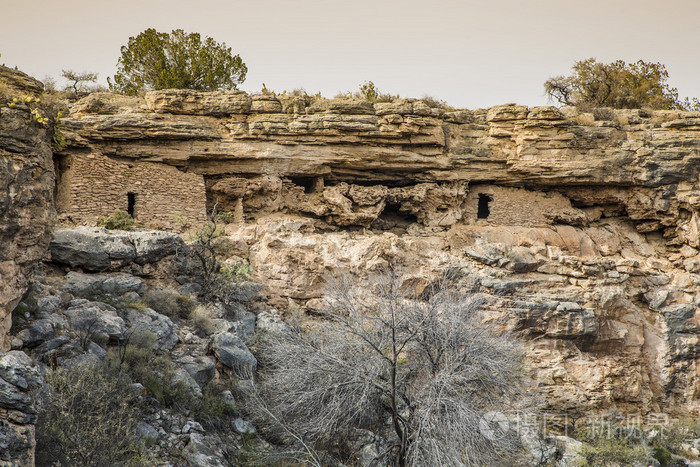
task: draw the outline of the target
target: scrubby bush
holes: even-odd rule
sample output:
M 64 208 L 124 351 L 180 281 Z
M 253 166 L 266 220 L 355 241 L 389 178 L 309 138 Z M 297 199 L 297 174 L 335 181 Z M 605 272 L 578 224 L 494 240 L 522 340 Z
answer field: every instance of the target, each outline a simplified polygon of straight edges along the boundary
M 305 452 L 311 465 L 329 465 L 326 454 L 343 463 L 361 454 L 349 443 L 362 429 L 387 440 L 386 462 L 398 466 L 443 466 L 486 465 L 515 455 L 520 447 L 512 430 L 491 429 L 499 436 L 489 436 L 480 429 L 487 413 L 497 410 L 502 415 L 527 408 L 527 377 L 522 365 L 523 352 L 515 336 L 500 334 L 495 327 L 480 320 L 478 298 L 459 295 L 446 279 L 438 281 L 419 296 L 414 295 L 400 274 L 391 271 L 365 284 L 355 283 L 346 277 L 332 282 L 322 315 L 327 320 L 321 325 L 292 330 L 288 335 L 263 337 L 258 344 L 259 369 L 262 377 L 261 394 L 258 405 L 261 417 L 274 435 Z
M 575 62 L 572 68 L 573 74 L 569 76 L 560 76 L 551 78 L 544 83 L 546 94 L 553 100 L 563 105 L 577 106 L 584 105 L 592 105 L 596 107 L 606 107 L 620 109 L 635 108 L 696 110 L 700 104 L 697 99 L 679 100 L 677 89 L 669 86 L 667 82 L 669 75 L 664 65 L 660 63 L 646 62 L 642 60 L 632 63 L 619 60 L 609 63 L 601 63 L 591 58 Z
M 82 465 L 86 466 L 109 465 L 149 465 L 145 447 L 140 441 L 137 427 L 138 417 L 138 396 L 131 387 L 122 380 L 115 378 L 99 366 L 83 365 L 50 371 L 45 377 L 44 384 L 36 396 L 38 411 L 36 430 L 37 447 L 36 452 L 37 465 Z
M 654 458 L 660 462 L 663 467 L 674 466 L 674 456 L 682 456 L 690 458 L 694 460 L 700 460 L 697 451 L 691 452 L 692 443 L 700 443 L 700 421 L 689 419 L 680 419 L 668 425 L 658 428 L 656 436 L 652 437 L 651 442 L 654 452 Z
M 647 460 L 651 455 L 643 443 L 643 434 L 638 427 L 627 427 L 606 422 L 598 425 L 577 430 L 576 437 L 585 443 L 578 452 L 585 460 L 581 467 L 592 467 L 612 465 L 646 465 Z
M 86 83 L 96 83 L 99 74 L 90 72 L 82 72 L 82 73 L 64 69 L 60 75 L 67 80 L 69 84 L 65 87 L 67 91 L 72 91 L 75 96 L 80 96 L 93 91 L 93 88 Z
M 453 106 L 448 105 L 445 101 L 435 98 L 431 96 L 426 95 L 421 98 L 423 102 L 431 108 L 436 108 L 451 111 L 455 110 Z
M 223 395 L 225 391 L 233 391 L 234 387 L 232 379 L 224 381 L 211 381 L 203 390 L 203 396 L 193 407 L 190 414 L 205 428 L 209 430 L 222 430 L 230 426 L 230 417 L 236 414 L 236 409 L 234 405 L 226 401 Z
M 212 334 L 215 330 L 215 324 L 213 321 L 213 317 L 210 308 L 206 305 L 197 305 L 192 311 L 190 317 L 195 328 L 195 329 L 199 334 L 208 335 Z
M 114 375 L 126 375 L 134 382 L 140 383 L 158 402 L 164 406 L 178 409 L 187 408 L 195 402 L 192 395 L 184 382 L 176 377 L 174 365 L 168 353 L 156 351 L 156 337 L 149 331 L 135 331 L 122 341 L 118 349 L 111 349 L 107 357 L 106 365 Z
M 693 420 L 677 420 L 672 423 L 654 427 L 646 433 L 638 426 L 626 426 L 615 423 L 614 419 L 609 420 L 577 430 L 575 434 L 578 439 L 586 443 L 578 452 L 585 459 L 581 467 L 591 467 L 613 465 L 651 465 L 653 457 L 662 467 L 680 467 L 688 464 L 678 456 L 694 458 L 693 452 L 687 452 L 692 443 L 700 438 L 700 422 Z
M 53 119 L 53 127 L 52 144 L 52 148 L 54 152 L 59 152 L 61 151 L 71 144 L 71 143 L 66 137 L 62 130 L 61 118 L 63 117 L 63 111 L 58 111 L 56 115 Z
M 207 221 L 194 233 L 186 253 L 182 258 L 185 271 L 202 287 L 200 298 L 207 302 L 220 302 L 226 304 L 241 300 L 245 294 L 239 285 L 250 278 L 252 269 L 246 261 L 230 265 L 222 262 L 222 257 L 229 251 L 229 242 L 219 224 L 228 217 L 229 213 L 218 213 L 214 210 Z
M 134 220 L 132 216 L 126 212 L 119 210 L 112 215 L 108 218 L 103 218 L 98 221 L 98 226 L 103 227 L 110 230 L 130 230 L 134 225 Z
M 368 81 L 361 85 L 358 93 L 355 93 L 355 95 L 349 97 L 355 97 L 364 99 L 371 102 L 391 102 L 399 98 L 399 95 L 393 95 L 386 93 L 381 93 L 372 81 Z
M 178 291 L 171 289 L 161 288 L 148 290 L 143 296 L 143 300 L 147 306 L 159 313 L 171 317 L 175 317 L 183 319 L 188 319 L 195 307 L 196 303 L 189 295 L 179 293 Z

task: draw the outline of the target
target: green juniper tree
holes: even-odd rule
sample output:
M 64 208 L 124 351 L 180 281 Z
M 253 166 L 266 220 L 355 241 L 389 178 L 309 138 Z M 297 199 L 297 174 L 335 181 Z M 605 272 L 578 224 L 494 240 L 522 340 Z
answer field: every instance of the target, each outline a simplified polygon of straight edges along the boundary
M 187 33 L 180 29 L 173 30 L 170 34 L 159 32 L 151 28 L 134 37 L 130 37 L 127 45 L 121 47 L 121 56 L 118 61 L 118 69 L 113 79 L 108 79 L 110 89 L 130 95 L 135 95 L 142 91 L 173 88 L 207 91 L 234 89 L 245 80 L 247 69 L 239 55 L 233 55 L 230 47 L 223 43 L 219 43 L 207 36 L 203 41 L 199 33 Z

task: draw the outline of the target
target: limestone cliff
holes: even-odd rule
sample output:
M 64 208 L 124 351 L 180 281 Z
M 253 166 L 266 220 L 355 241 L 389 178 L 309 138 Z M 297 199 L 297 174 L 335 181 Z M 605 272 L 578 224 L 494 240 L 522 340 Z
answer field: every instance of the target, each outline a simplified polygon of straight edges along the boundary
M 19 302 L 29 283 L 29 276 L 33 268 L 46 253 L 55 216 L 53 197 L 55 183 L 51 144 L 51 129 L 38 97 L 44 87 L 41 83 L 20 72 L 0 66 L 0 350 L 9 349 L 7 334 L 11 325 L 11 312 Z
M 236 91 L 206 93 L 168 90 L 148 93 L 144 99 L 94 94 L 77 103 L 64 123 L 74 143 L 59 156 L 58 210 L 77 221 L 111 214 L 116 209 L 129 210 L 142 222 L 166 225 L 182 217 L 202 219 L 207 208 L 232 211 L 236 221 L 226 227 L 236 255 L 230 260 L 248 259 L 280 308 L 313 308 L 322 291 L 323 273 L 345 269 L 361 275 L 396 261 L 411 271 L 417 286 L 447 268 L 457 273 L 464 290 L 485 295 L 490 315 L 528 338 L 531 367 L 552 411 L 574 415 L 616 408 L 648 415 L 656 412 L 700 415 L 700 253 L 700 214 L 698 203 L 700 164 L 700 112 L 599 111 L 595 115 L 547 107 L 529 108 L 510 104 L 475 111 L 434 109 L 417 99 L 387 103 L 246 94 Z

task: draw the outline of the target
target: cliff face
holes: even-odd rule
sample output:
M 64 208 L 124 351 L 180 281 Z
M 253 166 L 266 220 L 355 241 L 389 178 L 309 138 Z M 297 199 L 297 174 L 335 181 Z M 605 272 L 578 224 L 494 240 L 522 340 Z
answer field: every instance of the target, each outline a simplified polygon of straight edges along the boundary
M 29 286 L 33 269 L 46 254 L 55 217 L 53 198 L 55 183 L 49 120 L 39 98 L 43 85 L 25 74 L 0 66 L 0 466 L 34 465 L 34 432 L 35 410 L 29 393 L 41 383 L 39 372 L 30 358 L 21 351 L 9 351 L 10 345 L 8 333 L 12 324 L 12 313 Z
M 29 283 L 31 270 L 46 253 L 55 216 L 53 197 L 55 183 L 49 123 L 41 120 L 44 114 L 37 99 L 43 88 L 42 84 L 22 73 L 0 66 L 0 318 L 0 350 L 9 349 L 7 334 L 11 325 L 11 312 L 19 302 Z
M 207 207 L 232 212 L 235 222 L 226 225 L 234 253 L 231 261 L 247 258 L 279 307 L 313 309 L 322 292 L 323 274 L 344 269 L 361 276 L 393 262 L 410 270 L 416 288 L 446 269 L 454 271 L 463 290 L 485 295 L 489 316 L 527 337 L 531 367 L 552 411 L 576 415 L 616 408 L 645 415 L 657 412 L 700 415 L 700 253 L 699 181 L 700 163 L 700 113 L 625 111 L 579 114 L 550 107 L 497 106 L 487 110 L 444 111 L 413 100 L 374 104 L 356 100 L 317 100 L 287 96 L 251 96 L 237 91 L 208 93 L 169 90 L 148 93 L 144 99 L 94 94 L 76 104 L 64 124 L 74 143 L 60 156 L 59 211 L 77 220 L 129 209 L 143 222 L 169 223 L 169 215 L 202 218 Z

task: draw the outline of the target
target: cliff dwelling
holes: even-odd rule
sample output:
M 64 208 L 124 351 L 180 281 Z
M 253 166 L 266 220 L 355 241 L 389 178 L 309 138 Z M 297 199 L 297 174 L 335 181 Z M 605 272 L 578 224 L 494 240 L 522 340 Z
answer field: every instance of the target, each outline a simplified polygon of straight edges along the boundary
M 109 216 L 117 210 L 131 212 L 141 223 L 165 226 L 183 218 L 202 221 L 211 209 L 233 212 L 238 223 L 277 213 L 297 214 L 333 228 L 370 228 L 403 231 L 411 224 L 432 229 L 481 222 L 497 225 L 545 226 L 584 225 L 601 217 L 628 216 L 645 232 L 671 228 L 670 237 L 691 235 L 697 244 L 696 227 L 673 226 L 679 209 L 695 212 L 686 195 L 697 177 L 697 165 L 688 164 L 696 153 L 664 146 L 665 136 L 694 123 L 676 111 L 647 115 L 635 110 L 617 112 L 615 125 L 599 122 L 585 114 L 565 115 L 554 107 L 497 106 L 487 110 L 447 111 L 413 100 L 374 104 L 358 100 L 319 100 L 289 96 L 250 96 L 239 91 L 203 92 L 167 90 L 147 93 L 145 99 L 96 93 L 77 103 L 63 125 L 73 143 L 58 155 L 57 205 L 59 213 L 77 221 Z M 638 144 L 654 146 L 656 139 L 662 144 L 652 152 L 658 155 L 655 164 L 636 164 Z M 685 181 L 674 191 L 656 189 L 662 181 L 677 178 L 676 159 L 686 167 Z M 686 223 L 694 223 L 698 216 L 688 215 Z

